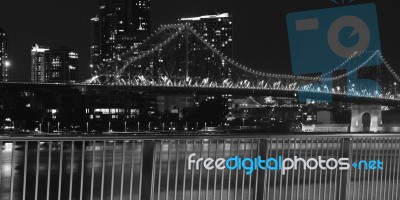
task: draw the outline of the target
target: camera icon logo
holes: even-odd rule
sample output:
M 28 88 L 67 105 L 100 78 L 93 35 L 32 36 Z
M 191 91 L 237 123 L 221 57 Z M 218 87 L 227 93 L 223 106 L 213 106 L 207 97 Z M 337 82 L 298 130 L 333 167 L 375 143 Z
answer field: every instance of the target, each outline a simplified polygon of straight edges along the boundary
M 287 25 L 290 47 L 293 73 L 296 75 L 303 75 L 319 73 L 324 74 L 330 72 L 349 58 L 356 52 L 377 51 L 381 49 L 376 8 L 375 4 L 365 4 L 324 9 L 292 13 L 287 15 Z M 358 80 L 358 76 L 348 76 L 349 82 L 358 83 L 365 81 L 370 85 L 372 80 Z M 366 67 L 379 65 L 381 61 L 374 60 L 366 63 L 361 67 Z M 361 63 L 348 63 L 353 66 L 346 66 L 348 71 L 360 66 Z M 332 83 L 324 83 L 325 87 L 332 87 Z M 324 99 L 328 102 L 332 98 Z
M 363 52 L 367 50 L 369 46 L 371 37 L 369 29 L 367 25 L 364 21 L 359 18 L 355 16 L 344 16 L 335 20 L 330 27 L 328 31 L 328 42 L 329 46 L 334 53 L 338 56 L 346 59 L 350 57 L 354 52 Z M 339 37 L 341 31 L 347 27 L 351 27 L 353 30 L 349 38 L 353 37 L 358 34 L 359 39 L 357 43 L 353 46 L 348 47 L 342 44 Z

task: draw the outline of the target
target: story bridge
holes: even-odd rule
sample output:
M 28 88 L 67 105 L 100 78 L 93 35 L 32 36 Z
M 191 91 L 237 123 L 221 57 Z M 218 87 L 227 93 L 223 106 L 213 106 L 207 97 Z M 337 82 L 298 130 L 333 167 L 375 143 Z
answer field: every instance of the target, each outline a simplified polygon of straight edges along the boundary
M 377 103 L 388 102 L 395 104 L 400 101 L 400 97 L 396 87 L 400 79 L 399 75 L 393 70 L 385 59 L 381 51 L 356 52 L 344 62 L 334 67 L 330 67 L 330 71 L 308 75 L 296 75 L 274 74 L 259 71 L 243 65 L 228 57 L 212 45 L 188 24 L 174 24 L 161 26 L 138 46 L 116 57 L 95 69 L 97 75 L 85 81 L 82 85 L 111 86 L 126 86 L 140 88 L 144 90 L 173 90 L 206 91 L 221 91 L 231 93 L 238 92 L 277 95 L 287 94 L 294 96 L 299 93 L 321 99 L 330 98 L 356 102 L 360 99 L 365 102 L 373 102 Z M 362 71 L 366 74 L 366 79 L 359 78 Z M 376 63 L 375 67 L 367 67 Z M 370 78 L 377 81 L 366 80 Z
M 110 60 L 99 66 L 94 67 L 95 75 L 82 83 L 66 84 L 12 82 L 1 83 L 0 87 L 40 87 L 59 87 L 68 86 L 92 88 L 104 90 L 126 90 L 142 92 L 169 94 L 181 93 L 188 94 L 194 93 L 215 94 L 226 93 L 230 94 L 284 96 L 307 98 L 315 100 L 341 101 L 355 103 L 370 103 L 388 105 L 400 105 L 400 95 L 397 88 L 397 83 L 400 83 L 400 77 L 386 60 L 380 50 L 363 52 L 356 52 L 341 64 L 328 68 L 331 70 L 308 75 L 298 75 L 276 74 L 259 71 L 243 65 L 225 55 L 206 40 L 193 28 L 188 24 L 162 25 L 139 45 L 121 55 L 116 55 L 114 59 Z

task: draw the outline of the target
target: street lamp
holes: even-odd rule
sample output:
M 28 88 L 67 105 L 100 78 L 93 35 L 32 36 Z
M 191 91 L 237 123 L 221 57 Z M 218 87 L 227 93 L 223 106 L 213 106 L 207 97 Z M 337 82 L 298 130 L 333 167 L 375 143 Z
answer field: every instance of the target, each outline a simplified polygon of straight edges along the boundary
M 245 118 L 241 119 L 243 120 L 242 127 L 244 130 L 245 122 Z
M 11 66 L 11 62 L 9 61 L 5 61 L 4 64 L 6 68 L 9 68 Z
M 7 78 L 8 72 L 8 70 L 11 65 L 11 62 L 7 60 L 7 61 L 4 62 L 4 67 L 5 65 L 4 71 L 5 69 L 5 74 L 4 81 L 8 81 L 8 76 Z

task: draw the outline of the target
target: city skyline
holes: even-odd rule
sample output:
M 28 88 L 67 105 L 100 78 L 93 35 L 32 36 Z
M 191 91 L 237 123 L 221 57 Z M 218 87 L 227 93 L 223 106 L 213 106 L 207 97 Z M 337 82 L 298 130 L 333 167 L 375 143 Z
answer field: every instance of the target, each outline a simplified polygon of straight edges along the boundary
M 234 59 L 242 63 L 257 69 L 278 73 L 291 73 L 289 50 L 285 24 L 285 15 L 290 12 L 338 6 L 330 1 L 282 2 L 271 2 L 270 6 L 264 7 L 259 2 L 251 5 L 243 5 L 239 3 L 229 3 L 223 0 L 215 2 L 185 2 L 176 0 L 171 2 L 151 1 L 152 31 L 161 24 L 177 23 L 179 18 L 196 16 L 214 12 L 226 12 L 233 13 L 235 24 L 234 35 L 235 39 L 234 52 Z M 89 59 L 90 29 L 91 18 L 97 14 L 97 2 L 72 2 L 56 4 L 53 2 L 43 1 L 35 4 L 29 2 L 27 7 L 33 7 L 32 11 L 22 9 L 18 17 L 6 10 L 0 10 L 0 25 L 8 34 L 10 42 L 10 59 L 13 64 L 9 74 L 11 79 L 18 80 L 29 80 L 29 48 L 36 43 L 53 47 L 61 46 L 67 44 L 81 55 L 80 81 L 90 77 Z M 396 63 L 395 45 L 397 41 L 394 37 L 399 34 L 400 30 L 391 23 L 382 19 L 391 18 L 396 18 L 397 13 L 392 10 L 395 6 L 391 6 L 391 2 L 376 2 L 377 6 L 382 39 L 382 46 L 392 63 Z M 21 16 L 27 15 L 45 19 L 41 24 L 26 24 L 32 20 L 21 20 Z M 14 8 L 18 6 L 11 2 L 4 0 L 2 8 Z M 27 31 L 31 35 L 23 38 L 20 32 Z M 260 19 L 271 26 L 259 25 Z M 269 65 L 273 66 L 279 64 L 285 67 L 273 67 L 263 68 Z M 241 8 L 254 8 L 251 12 Z M 269 46 L 266 48 L 256 44 L 263 44 Z M 66 7 L 60 12 L 55 12 L 62 7 Z M 14 22 L 22 25 L 14 27 Z M 6 19 L 5 14 L 12 15 Z M 272 32 L 269 27 L 275 27 Z M 43 7 L 38 8 L 38 4 Z M 55 16 L 50 18 L 45 16 Z M 253 32 L 248 30 L 258 30 Z M 50 11 L 44 14 L 46 10 Z
M 295 199 L 369 199 L 398 199 L 400 173 L 400 69 L 396 68 L 400 63 L 397 49 L 400 32 L 396 19 L 400 17 L 395 1 L 317 0 L 290 1 L 168 0 L 101 0 L 79 1 L 36 0 L 21 3 L 10 0 L 2 0 L 0 4 L 0 200 L 41 199 L 136 199 L 140 200 L 161 199 Z

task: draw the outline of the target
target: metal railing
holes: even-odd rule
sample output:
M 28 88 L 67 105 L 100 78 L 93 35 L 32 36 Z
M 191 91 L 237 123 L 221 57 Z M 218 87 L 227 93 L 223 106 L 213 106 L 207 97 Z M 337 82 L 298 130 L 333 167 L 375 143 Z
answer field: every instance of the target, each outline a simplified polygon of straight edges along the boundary
M 81 137 L 0 137 L 0 199 L 56 199 L 60 200 L 85 199 L 115 199 L 166 200 L 170 199 L 195 200 L 251 200 L 255 199 L 290 200 L 399 200 L 400 160 L 400 135 L 325 135 L 317 136 L 305 135 L 283 136 L 227 136 L 103 136 Z M 326 160 L 330 158 L 349 158 L 351 163 L 362 160 L 380 160 L 384 162 L 384 170 L 358 170 L 354 168 L 350 170 L 306 169 L 290 170 L 284 175 L 279 171 L 255 169 L 251 175 L 247 175 L 245 170 L 219 170 L 215 169 L 209 170 L 202 168 L 189 170 L 188 156 L 193 153 L 202 158 L 230 158 L 236 156 L 254 158 L 260 156 L 264 158 L 289 158 L 300 157 L 305 159 L 322 157 Z

